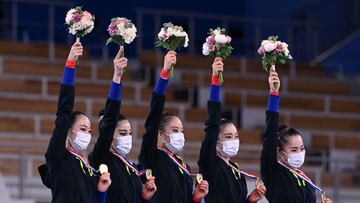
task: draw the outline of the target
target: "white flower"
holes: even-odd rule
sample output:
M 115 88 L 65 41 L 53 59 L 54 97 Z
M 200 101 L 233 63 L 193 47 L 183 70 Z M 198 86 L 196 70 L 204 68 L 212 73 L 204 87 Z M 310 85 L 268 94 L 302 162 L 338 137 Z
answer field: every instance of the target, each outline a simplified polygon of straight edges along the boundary
M 174 32 L 174 36 L 179 37 L 183 37 L 187 35 L 186 32 L 183 32 L 179 30 L 177 30 Z
M 261 44 L 261 46 L 263 46 L 271 41 L 267 40 L 263 40 Z
M 189 39 L 187 34 L 185 32 L 185 38 L 184 47 L 186 48 L 188 45 Z
M 125 43 L 129 44 L 135 39 L 137 30 L 135 26 L 130 27 L 132 28 L 127 28 L 125 31 L 124 36 L 123 34 L 123 38 L 125 42 Z
M 205 42 L 202 47 L 202 51 L 203 55 L 207 56 L 208 55 L 210 54 L 210 49 L 208 43 Z
M 213 31 L 214 36 L 215 35 L 216 37 L 216 35 L 220 35 L 221 34 L 220 30 L 216 29 Z
M 168 28 L 167 29 L 167 35 L 170 37 L 175 35 L 173 34 L 177 31 L 170 27 Z
M 268 42 L 263 45 L 266 52 L 270 52 L 276 49 L 277 45 L 275 42 L 267 41 Z
M 215 39 L 216 43 L 223 44 L 227 43 L 228 40 L 226 36 L 222 34 L 217 34 L 219 35 L 215 35 Z
M 73 8 L 74 9 L 71 9 L 67 12 L 65 20 L 66 24 L 70 25 L 71 21 L 73 17 L 73 13 L 77 11 L 77 10 Z

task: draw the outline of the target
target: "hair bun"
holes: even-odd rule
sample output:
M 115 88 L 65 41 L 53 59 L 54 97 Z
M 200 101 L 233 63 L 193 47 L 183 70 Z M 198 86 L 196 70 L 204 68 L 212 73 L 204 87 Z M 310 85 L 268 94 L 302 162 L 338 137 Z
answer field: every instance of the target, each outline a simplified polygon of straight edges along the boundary
M 283 131 L 288 128 L 286 125 L 280 125 L 277 130 L 279 133 Z

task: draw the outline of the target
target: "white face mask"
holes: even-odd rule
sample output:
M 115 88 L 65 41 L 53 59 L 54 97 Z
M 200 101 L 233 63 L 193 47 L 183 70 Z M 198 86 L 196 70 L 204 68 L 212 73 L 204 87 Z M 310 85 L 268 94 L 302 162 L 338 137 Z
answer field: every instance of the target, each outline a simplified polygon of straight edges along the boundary
M 91 134 L 84 133 L 80 132 L 74 132 L 72 129 L 71 131 L 75 133 L 75 139 L 73 140 L 69 138 L 69 141 L 71 145 L 75 151 L 82 151 L 86 150 L 91 140 Z
M 222 142 L 222 149 L 220 150 L 220 154 L 227 157 L 232 157 L 236 156 L 239 149 L 240 141 L 238 140 L 227 140 Z
M 132 136 L 130 135 L 126 136 L 123 136 L 115 137 L 116 141 L 115 151 L 122 156 L 126 156 L 130 151 L 132 147 Z
M 289 165 L 296 168 L 300 168 L 303 165 L 305 157 L 305 151 L 301 151 L 303 152 L 295 153 L 287 154 L 287 161 Z
M 185 140 L 184 134 L 182 133 L 173 133 L 169 135 L 170 139 L 170 143 L 167 143 L 166 146 L 171 152 L 175 153 L 180 152 L 183 148 Z

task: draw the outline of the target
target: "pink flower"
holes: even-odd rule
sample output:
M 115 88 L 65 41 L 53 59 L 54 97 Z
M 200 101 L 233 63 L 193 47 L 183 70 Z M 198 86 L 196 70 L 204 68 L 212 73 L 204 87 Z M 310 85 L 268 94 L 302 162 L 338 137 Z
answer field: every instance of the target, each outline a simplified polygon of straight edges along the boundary
M 283 44 L 280 42 L 278 42 L 275 50 L 276 50 L 277 53 L 283 52 L 284 50 Z
M 230 36 L 226 36 L 227 40 L 226 44 L 227 43 L 231 43 L 232 38 Z
M 123 18 L 119 18 L 116 22 L 116 24 L 125 24 L 125 19 Z
M 82 15 L 81 13 L 74 13 L 72 17 L 72 23 L 75 23 L 81 21 Z
M 258 55 L 264 56 L 265 52 L 266 52 L 263 46 L 260 46 L 258 50 L 256 51 L 260 54 Z
M 114 22 L 110 24 L 107 30 L 108 31 L 110 36 L 113 36 L 116 32 L 117 27 L 117 23 L 115 22 Z
M 83 14 L 83 18 L 86 20 L 92 20 L 93 18 L 92 14 L 90 12 L 86 11 L 84 11 Z
M 207 37 L 206 40 L 206 41 L 209 45 L 209 47 L 214 46 L 216 42 L 215 39 L 215 37 L 211 35 L 212 36 Z

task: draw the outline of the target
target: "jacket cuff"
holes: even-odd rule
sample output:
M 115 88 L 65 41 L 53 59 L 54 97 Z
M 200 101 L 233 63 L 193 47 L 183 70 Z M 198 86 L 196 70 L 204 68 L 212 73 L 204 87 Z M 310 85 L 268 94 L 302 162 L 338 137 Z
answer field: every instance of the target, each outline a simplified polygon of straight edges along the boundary
M 170 75 L 170 71 L 167 71 L 163 69 L 162 70 L 160 73 L 160 77 L 166 80 L 168 79 Z
M 66 67 L 71 68 L 75 68 L 76 66 L 76 61 L 71 60 L 67 60 L 66 63 Z
M 213 75 L 212 78 L 211 84 L 214 85 L 220 85 L 219 76 L 217 75 Z
M 107 192 L 102 192 L 98 191 L 97 194 L 97 199 L 99 203 L 105 203 L 106 202 Z

